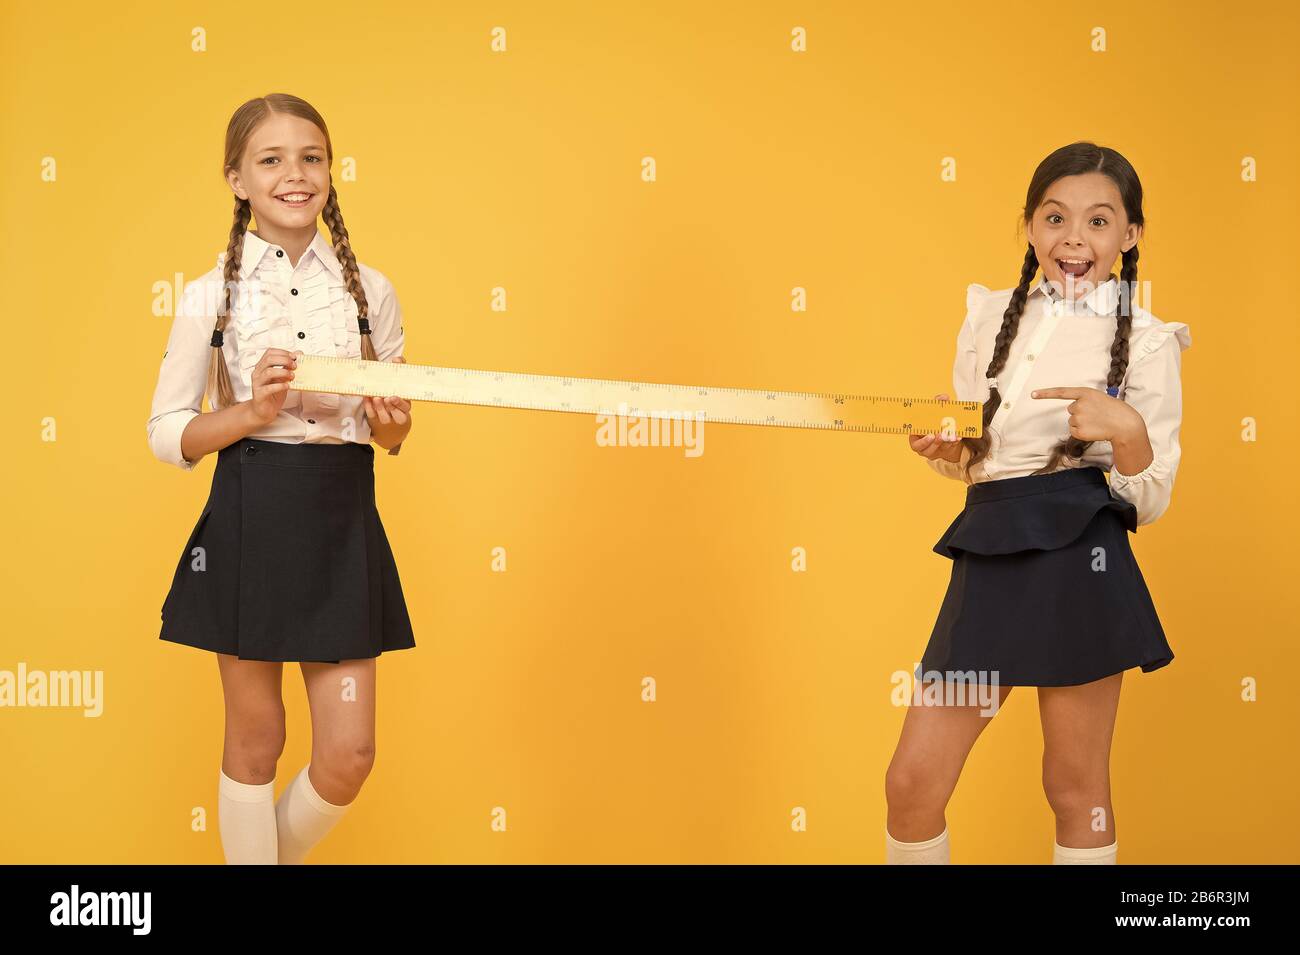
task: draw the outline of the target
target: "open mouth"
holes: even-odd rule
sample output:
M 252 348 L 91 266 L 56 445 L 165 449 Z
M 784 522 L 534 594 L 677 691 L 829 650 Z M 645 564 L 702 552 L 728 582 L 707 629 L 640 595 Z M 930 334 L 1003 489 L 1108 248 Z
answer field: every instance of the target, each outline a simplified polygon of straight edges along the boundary
M 287 206 L 296 207 L 306 206 L 310 201 L 313 195 L 308 193 L 290 193 L 274 197 Z
M 1063 275 L 1070 276 L 1077 280 L 1089 275 L 1094 264 L 1092 260 L 1072 259 L 1059 259 L 1055 260 Z

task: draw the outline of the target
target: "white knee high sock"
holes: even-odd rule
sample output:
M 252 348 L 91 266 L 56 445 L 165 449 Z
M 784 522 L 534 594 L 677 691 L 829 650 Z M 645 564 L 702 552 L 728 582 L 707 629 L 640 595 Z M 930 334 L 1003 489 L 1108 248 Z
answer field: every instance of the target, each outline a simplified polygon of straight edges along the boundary
M 301 865 L 310 849 L 320 841 L 337 822 L 350 804 L 336 805 L 325 801 L 310 783 L 308 763 L 285 789 L 275 807 L 278 832 L 279 864 Z
M 950 855 L 947 826 L 941 833 L 930 839 L 919 842 L 908 843 L 895 840 L 886 829 L 886 864 L 950 864 Z
M 274 780 L 263 784 L 245 784 L 231 778 L 220 770 L 218 807 L 220 836 L 227 864 L 277 864 L 277 826 L 274 805 Z
M 1054 840 L 1054 851 L 1053 864 L 1078 864 L 1093 865 L 1116 864 L 1117 850 L 1117 840 L 1107 846 L 1083 848 L 1062 846 Z

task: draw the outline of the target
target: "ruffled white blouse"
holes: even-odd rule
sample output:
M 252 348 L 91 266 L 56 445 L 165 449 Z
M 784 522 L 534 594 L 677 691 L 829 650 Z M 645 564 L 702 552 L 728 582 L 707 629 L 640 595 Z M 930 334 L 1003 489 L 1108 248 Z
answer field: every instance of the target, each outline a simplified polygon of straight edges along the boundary
M 997 378 L 1002 403 L 988 427 L 990 454 L 970 471 L 970 483 L 1029 475 L 1046 464 L 1053 446 L 1069 434 L 1068 398 L 1030 398 L 1032 390 L 1051 387 L 1087 387 L 1106 390 L 1119 284 L 1114 276 L 1077 302 L 1063 299 L 1044 278 L 1031 290 L 1004 368 Z M 1096 465 L 1109 472 L 1108 482 L 1113 494 L 1136 506 L 1139 525 L 1154 522 L 1168 507 L 1181 454 L 1179 435 L 1182 413 L 1181 352 L 1192 344 L 1186 323 L 1162 322 L 1134 303 L 1127 368 L 1118 395 L 1140 413 L 1145 422 L 1154 457 L 1150 465 L 1137 474 L 1125 475 L 1114 468 L 1111 442 L 1094 440 L 1077 464 L 1062 460 L 1061 468 Z M 967 288 L 967 313 L 958 334 L 953 374 L 953 399 L 985 403 L 990 391 L 985 375 L 994 350 L 994 343 L 1014 288 L 992 291 L 978 283 Z M 927 461 L 940 474 L 962 480 L 960 465 L 938 459 Z M 969 459 L 969 449 L 963 449 L 962 463 Z
M 344 285 L 342 267 L 328 239 L 319 231 L 296 265 L 291 265 L 285 250 L 248 231 L 244 234 L 238 292 L 224 332 L 222 347 L 236 402 L 252 399 L 251 372 L 266 349 L 272 347 L 318 355 L 362 357 L 357 304 Z M 224 252 L 214 269 L 184 286 L 164 353 L 147 426 L 149 445 L 158 459 L 190 471 L 197 462 L 183 459 L 179 443 L 186 424 L 201 412 L 211 352 L 210 342 L 223 289 Z M 361 396 L 289 390 L 278 417 L 248 437 L 292 443 L 369 443 L 371 435 Z M 404 339 L 400 307 L 391 282 L 380 272 L 362 263 L 357 265 L 368 306 L 371 335 L 378 359 L 384 362 L 402 354 Z

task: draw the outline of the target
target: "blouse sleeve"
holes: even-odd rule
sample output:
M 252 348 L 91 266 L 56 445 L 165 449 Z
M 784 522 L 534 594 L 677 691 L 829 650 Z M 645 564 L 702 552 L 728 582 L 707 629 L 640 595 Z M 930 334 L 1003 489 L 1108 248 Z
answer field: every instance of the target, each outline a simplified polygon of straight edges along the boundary
M 190 472 L 198 462 L 185 460 L 181 451 L 181 437 L 189 421 L 201 413 L 212 349 L 210 337 L 215 318 L 207 316 L 203 307 L 203 282 L 195 281 L 185 287 L 177 304 L 166 348 L 162 359 L 147 426 L 148 442 L 153 453 L 158 459 Z
M 389 361 L 396 357 L 401 357 L 404 349 L 404 334 L 401 309 L 392 283 L 382 273 L 379 277 L 380 299 L 373 312 L 372 332 L 374 345 L 378 361 Z
M 1129 370 L 1124 399 L 1140 413 L 1145 423 L 1153 453 L 1153 461 L 1137 474 L 1125 475 L 1112 465 L 1109 474 L 1109 485 L 1116 496 L 1131 503 L 1137 508 L 1139 525 L 1152 523 L 1164 513 L 1170 503 L 1174 481 L 1181 455 L 1179 436 L 1182 414 L 1181 371 L 1181 352 L 1190 346 L 1190 332 L 1184 323 L 1166 322 L 1149 332 Z
M 989 293 L 989 289 L 979 283 L 973 283 L 968 286 L 966 299 L 967 313 L 957 336 L 956 353 L 953 368 L 953 390 L 951 396 L 954 400 L 978 400 L 975 384 L 977 377 L 977 352 L 974 327 L 974 316 L 978 307 Z M 963 466 L 970 456 L 970 448 L 963 444 L 960 464 L 941 459 L 926 459 L 928 464 L 939 474 L 969 483 L 963 471 Z

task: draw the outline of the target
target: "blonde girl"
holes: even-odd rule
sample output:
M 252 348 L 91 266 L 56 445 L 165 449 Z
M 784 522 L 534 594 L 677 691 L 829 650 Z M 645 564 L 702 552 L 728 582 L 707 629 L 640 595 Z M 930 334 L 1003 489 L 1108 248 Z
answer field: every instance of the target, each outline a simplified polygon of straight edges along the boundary
M 189 472 L 207 453 L 218 452 L 209 497 L 186 542 L 162 608 L 160 639 L 213 652 L 218 663 L 225 704 L 225 737 L 218 786 L 220 836 L 227 863 L 298 864 L 354 801 L 375 759 L 376 658 L 383 652 L 415 646 L 397 567 L 375 504 L 372 442 L 395 455 L 412 428 L 410 402 L 289 390 L 301 353 L 402 362 L 403 326 L 394 287 L 382 273 L 356 261 L 330 174 L 332 146 L 325 122 L 312 105 L 290 94 L 271 94 L 240 105 L 227 126 L 223 175 L 234 196 L 234 218 L 219 266 L 184 287 L 164 353 L 147 428 L 150 447 L 157 458 Z M 299 663 L 309 699 L 312 730 L 311 758 L 274 799 L 275 775 L 286 737 L 281 683 L 284 662 Z M 328 240 L 317 228 L 318 217 L 330 231 Z

